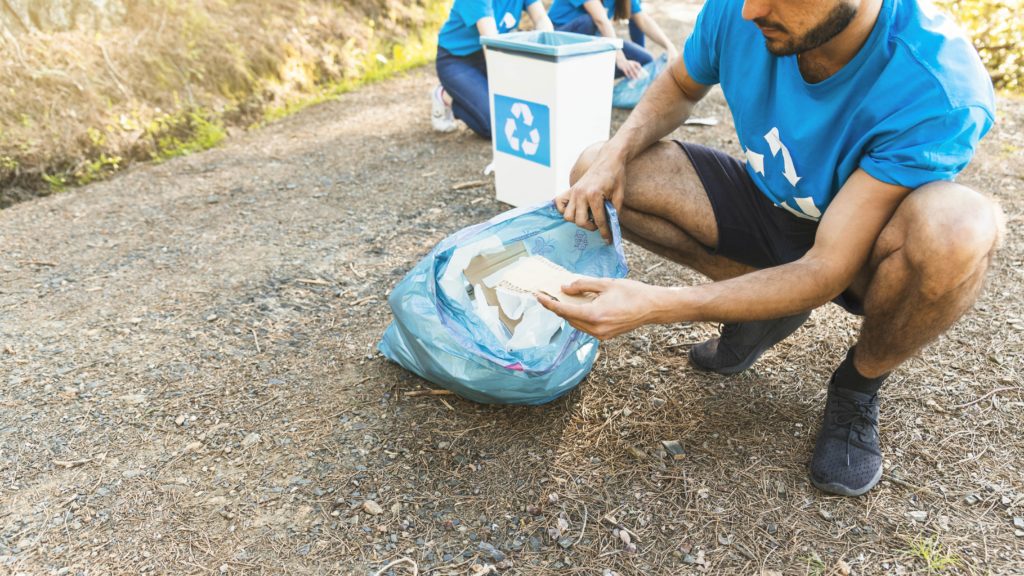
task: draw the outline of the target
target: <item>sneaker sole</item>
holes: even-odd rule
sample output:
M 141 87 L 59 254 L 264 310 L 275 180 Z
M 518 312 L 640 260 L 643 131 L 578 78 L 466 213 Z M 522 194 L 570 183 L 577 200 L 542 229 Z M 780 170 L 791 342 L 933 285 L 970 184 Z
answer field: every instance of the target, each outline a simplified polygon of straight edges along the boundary
M 777 325 L 763 337 L 757 347 L 745 358 L 740 363 L 730 366 L 715 368 L 702 365 L 695 359 L 693 346 L 689 350 L 688 355 L 690 362 L 699 369 L 725 375 L 731 375 L 744 371 L 754 364 L 764 352 L 793 333 L 806 322 L 810 315 L 810 313 L 801 317 L 799 322 L 794 327 L 789 323 L 781 323 Z
M 877 485 L 881 478 L 882 474 L 881 466 L 877 472 L 864 488 L 858 489 L 852 489 L 844 485 L 837 483 L 827 483 L 819 482 L 810 474 L 810 479 L 813 485 L 820 490 L 830 493 L 844 496 L 855 497 L 863 495 Z

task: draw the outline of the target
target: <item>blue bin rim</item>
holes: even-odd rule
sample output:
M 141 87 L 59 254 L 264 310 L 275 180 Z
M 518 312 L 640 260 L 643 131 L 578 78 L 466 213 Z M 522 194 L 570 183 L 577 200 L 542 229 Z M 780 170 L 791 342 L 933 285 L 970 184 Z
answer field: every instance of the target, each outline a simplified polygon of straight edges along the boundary
M 574 56 L 617 50 L 622 48 L 623 43 L 621 39 L 587 35 L 575 33 L 556 31 L 526 31 L 508 33 L 495 36 L 481 36 L 481 44 L 487 47 L 513 52 L 524 52 L 530 54 L 559 57 Z

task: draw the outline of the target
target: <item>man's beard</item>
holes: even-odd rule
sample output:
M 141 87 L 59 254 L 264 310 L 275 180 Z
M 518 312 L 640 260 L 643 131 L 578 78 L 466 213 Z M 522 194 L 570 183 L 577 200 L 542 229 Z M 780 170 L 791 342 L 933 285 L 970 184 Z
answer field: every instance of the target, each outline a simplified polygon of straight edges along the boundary
M 836 5 L 825 19 L 801 37 L 782 43 L 773 44 L 771 40 L 766 38 L 765 43 L 767 50 L 777 56 L 786 56 L 810 51 L 824 44 L 846 29 L 857 13 L 857 6 L 841 2 Z M 785 28 L 778 24 L 767 20 L 755 19 L 754 21 L 757 25 L 772 27 L 788 32 Z

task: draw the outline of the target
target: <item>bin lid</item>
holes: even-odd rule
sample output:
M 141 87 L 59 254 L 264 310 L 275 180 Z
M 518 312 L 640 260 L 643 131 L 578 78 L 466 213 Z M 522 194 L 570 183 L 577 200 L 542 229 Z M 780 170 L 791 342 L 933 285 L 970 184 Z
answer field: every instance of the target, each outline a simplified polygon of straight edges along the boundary
M 616 50 L 622 48 L 622 40 L 617 38 L 613 39 L 605 37 L 558 31 L 528 31 L 507 33 L 496 36 L 481 36 L 481 43 L 485 46 L 505 51 L 516 52 L 559 58 L 559 57 L 576 56 Z

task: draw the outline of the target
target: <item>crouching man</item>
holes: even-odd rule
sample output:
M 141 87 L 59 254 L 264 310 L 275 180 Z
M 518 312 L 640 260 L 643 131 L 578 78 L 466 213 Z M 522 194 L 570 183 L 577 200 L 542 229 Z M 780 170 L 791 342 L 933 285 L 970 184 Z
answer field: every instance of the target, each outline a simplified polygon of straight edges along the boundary
M 878 434 L 879 391 L 891 371 L 946 330 L 975 303 L 1000 236 L 1002 214 L 992 200 L 951 180 L 965 167 L 994 120 L 993 88 L 975 50 L 947 19 L 912 0 L 708 0 L 680 57 L 652 86 L 614 138 L 583 153 L 573 172 L 573 186 L 555 200 L 566 219 L 608 237 L 604 200 L 616 206 L 626 239 L 709 276 L 714 282 L 696 286 L 661 287 L 628 280 L 580 281 L 565 290 L 599 294 L 589 305 L 571 305 L 540 296 L 542 303 L 580 329 L 605 340 L 649 323 L 715 321 L 724 323 L 720 337 L 692 346 L 688 357 L 696 367 L 727 375 L 747 369 L 766 350 L 796 330 L 815 308 L 831 301 L 864 318 L 859 338 L 830 378 L 823 418 L 810 466 L 811 482 L 826 492 L 854 496 L 866 493 L 882 478 L 882 459 Z M 732 112 L 743 161 L 693 143 L 659 140 L 677 128 L 713 84 L 720 84 Z

